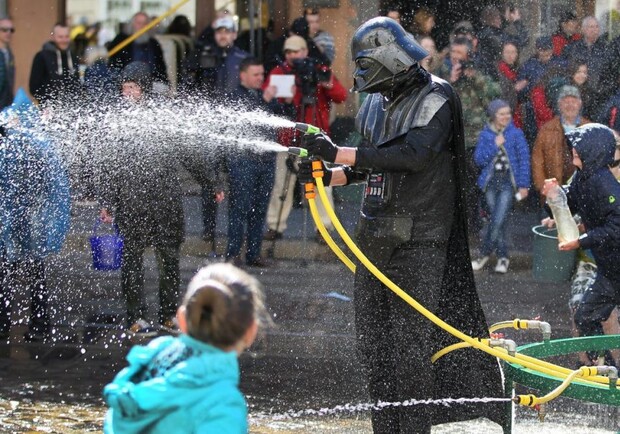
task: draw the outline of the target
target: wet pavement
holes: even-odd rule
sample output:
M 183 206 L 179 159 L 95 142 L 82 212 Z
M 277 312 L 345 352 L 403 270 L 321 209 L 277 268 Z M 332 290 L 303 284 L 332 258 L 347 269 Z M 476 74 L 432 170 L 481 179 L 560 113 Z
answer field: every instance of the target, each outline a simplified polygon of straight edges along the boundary
M 315 242 L 313 224 L 304 209 L 294 209 L 284 239 L 275 244 L 273 267 L 263 269 L 249 269 L 264 285 L 268 307 L 276 323 L 241 359 L 243 389 L 250 405 L 252 433 L 314 432 L 371 433 L 368 412 L 342 412 L 326 417 L 302 417 L 281 421 L 274 417 L 292 410 L 331 408 L 345 403 L 368 403 L 360 366 L 355 357 L 352 275 L 326 247 Z M 74 205 L 72 229 L 63 251 L 47 262 L 55 328 L 52 344 L 27 344 L 22 341 L 25 325 L 14 326 L 9 342 L 0 343 L 0 432 L 84 432 L 100 430 L 104 411 L 101 399 L 101 389 L 124 364 L 124 356 L 132 344 L 120 327 L 123 308 L 118 272 L 92 271 L 88 239 L 98 212 L 94 205 Z M 510 223 L 513 246 L 511 271 L 506 276 L 484 271 L 476 275 L 478 288 L 489 323 L 517 318 L 539 318 L 552 324 L 553 338 L 570 337 L 570 317 L 567 305 L 569 286 L 567 282 L 541 282 L 533 279 L 531 271 L 532 227 L 538 220 L 536 213 L 519 208 Z M 614 432 L 620 428 L 620 413 L 618 409 L 564 399 L 550 404 L 546 432 L 567 432 L 567 419 L 573 428 L 583 426 L 584 432 Z M 188 238 L 182 249 L 182 280 L 185 285 L 196 270 L 206 263 L 216 260 L 200 237 L 201 227 L 199 197 L 188 194 L 185 203 Z M 336 209 L 347 231 L 354 228 L 357 213 L 356 190 L 342 193 Z M 153 252 L 146 254 L 146 290 L 150 304 L 149 319 L 156 318 L 157 277 Z M 518 411 L 515 432 L 539 431 L 534 412 L 526 409 Z M 435 432 L 502 432 L 491 424 L 473 425 L 442 429 Z M 532 331 L 506 333 L 519 344 L 540 340 L 540 336 Z M 218 219 L 218 253 L 223 253 L 225 234 L 225 209 L 224 205 Z M 94 314 L 102 314 L 111 324 L 92 324 Z M 566 357 L 561 360 L 565 366 L 574 366 L 576 358 Z M 27 298 L 18 289 L 20 299 L 25 306 Z M 596 413 L 593 420 L 579 414 Z M 20 313 L 16 311 L 13 320 L 20 321 Z

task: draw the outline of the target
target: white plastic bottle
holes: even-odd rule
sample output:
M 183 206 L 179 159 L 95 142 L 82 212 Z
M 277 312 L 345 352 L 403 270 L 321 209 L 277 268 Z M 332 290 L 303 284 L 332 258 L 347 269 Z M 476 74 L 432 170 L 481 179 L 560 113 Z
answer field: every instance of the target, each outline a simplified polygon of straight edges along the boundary
M 579 238 L 579 231 L 576 223 L 567 204 L 567 198 L 563 189 L 558 184 L 549 190 L 547 194 L 547 203 L 551 209 L 558 232 L 558 237 L 560 242 L 564 242 L 573 241 Z

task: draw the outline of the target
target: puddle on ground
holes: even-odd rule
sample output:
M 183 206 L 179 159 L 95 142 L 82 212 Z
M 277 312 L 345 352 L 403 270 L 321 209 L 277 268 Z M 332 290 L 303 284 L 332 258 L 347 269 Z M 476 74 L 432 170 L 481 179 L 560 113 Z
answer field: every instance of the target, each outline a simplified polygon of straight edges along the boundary
M 22 400 L 0 400 L 0 432 L 21 433 L 49 433 L 68 434 L 94 432 L 102 432 L 102 423 L 106 409 L 104 405 Z M 250 434 L 317 434 L 322 433 L 355 434 L 370 434 L 372 431 L 368 413 L 342 415 L 319 418 L 302 418 L 278 421 L 270 420 L 265 413 L 250 414 Z M 513 434 L 530 434 L 534 432 L 542 434 L 565 434 L 569 431 L 576 433 L 601 434 L 612 434 L 616 431 L 592 428 L 586 416 L 560 413 L 549 414 L 546 421 L 542 424 L 536 420 L 532 411 L 531 417 L 520 417 L 513 430 Z M 484 420 L 476 420 L 467 422 L 447 424 L 433 428 L 432 434 L 461 434 L 465 433 L 488 434 L 502 434 L 501 428 L 491 422 Z

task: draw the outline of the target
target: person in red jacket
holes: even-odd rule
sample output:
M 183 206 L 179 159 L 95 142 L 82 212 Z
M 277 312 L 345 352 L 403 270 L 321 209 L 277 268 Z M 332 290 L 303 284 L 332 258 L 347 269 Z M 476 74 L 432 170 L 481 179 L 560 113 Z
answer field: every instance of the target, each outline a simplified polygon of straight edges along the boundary
M 560 14 L 558 25 L 559 27 L 556 33 L 552 35 L 553 49 L 553 53 L 554 57 L 561 57 L 566 46 L 570 43 L 581 39 L 581 35 L 578 31 L 580 25 L 576 15 L 573 11 L 565 11 Z
M 329 120 L 331 104 L 345 102 L 347 95 L 347 91 L 334 74 L 324 65 L 319 64 L 315 59 L 308 57 L 308 48 L 304 38 L 294 35 L 286 39 L 284 46 L 284 52 L 285 62 L 271 70 L 265 82 L 264 87 L 270 85 L 272 77 L 278 75 L 295 75 L 295 83 L 292 101 L 296 109 L 296 122 L 304 122 L 318 127 L 326 133 L 330 134 Z M 290 162 L 287 166 L 287 157 L 285 153 L 279 153 L 277 158 L 275 181 L 271 196 L 267 217 L 268 231 L 264 238 L 268 240 L 273 240 L 281 237 L 286 227 L 286 222 L 292 207 L 294 186 L 296 181 L 296 175 L 292 172 Z M 278 135 L 278 142 L 285 146 L 291 146 L 300 139 L 294 129 L 281 129 Z M 322 221 L 329 230 L 333 225 L 319 203 L 319 211 Z M 331 188 L 328 193 L 331 201 Z M 289 102 L 284 99 L 280 102 Z

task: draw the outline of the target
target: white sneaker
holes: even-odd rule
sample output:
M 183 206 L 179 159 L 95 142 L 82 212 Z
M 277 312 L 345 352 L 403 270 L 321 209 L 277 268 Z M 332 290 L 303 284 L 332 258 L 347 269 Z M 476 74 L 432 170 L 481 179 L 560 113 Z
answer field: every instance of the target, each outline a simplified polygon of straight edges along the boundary
M 507 273 L 509 265 L 510 262 L 508 258 L 503 257 L 498 259 L 498 261 L 495 268 L 495 272 L 503 274 Z
M 478 271 L 482 269 L 485 266 L 489 259 L 489 256 L 483 256 L 471 262 L 473 271 Z

